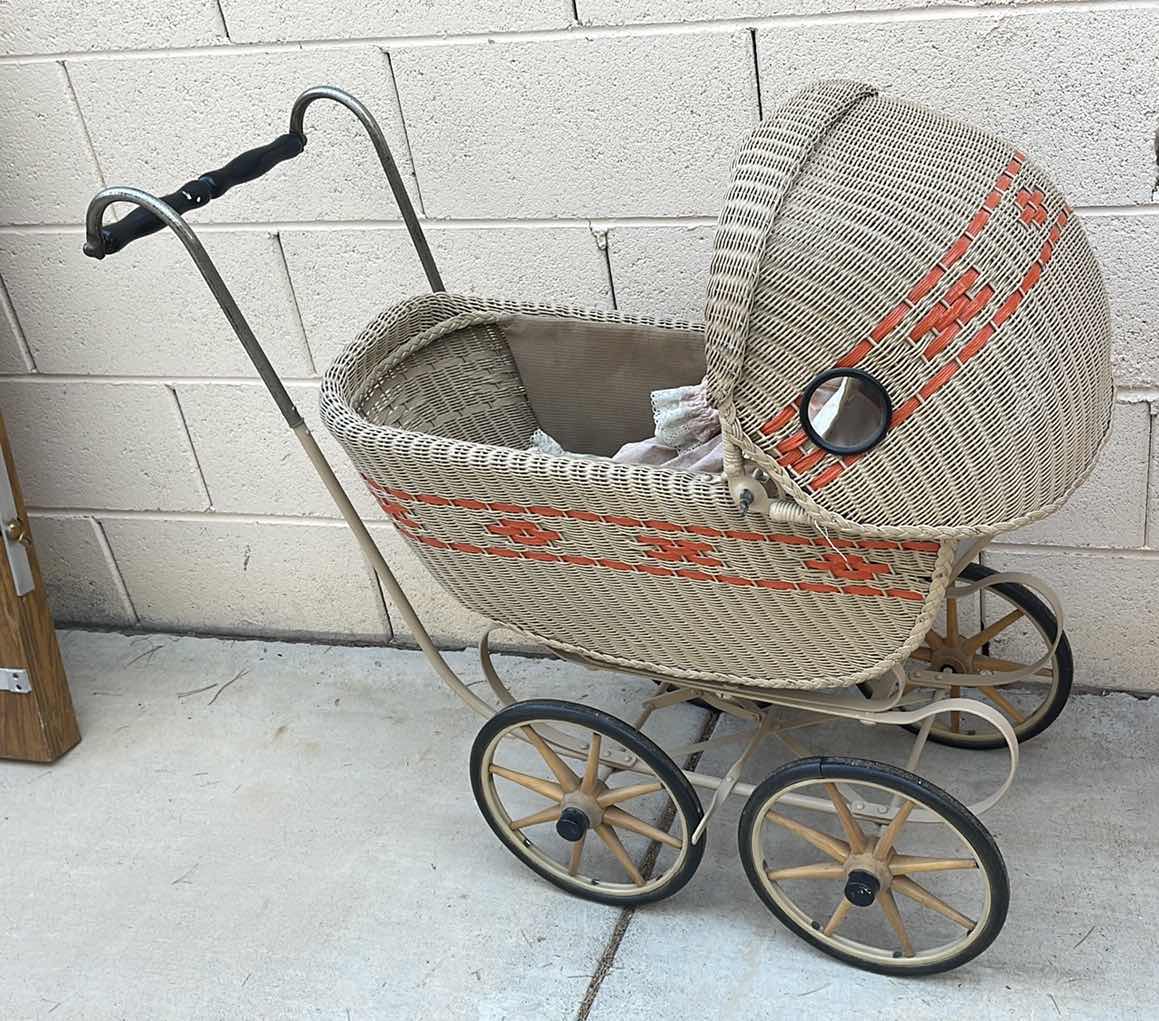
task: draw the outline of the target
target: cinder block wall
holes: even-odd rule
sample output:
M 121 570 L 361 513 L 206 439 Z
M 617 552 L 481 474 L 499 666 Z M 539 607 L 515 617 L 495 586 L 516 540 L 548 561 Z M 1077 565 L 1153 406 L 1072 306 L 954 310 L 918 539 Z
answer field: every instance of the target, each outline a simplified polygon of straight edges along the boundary
M 996 546 L 991 562 L 1041 572 L 1063 594 L 1085 684 L 1159 690 L 1153 664 L 1159 656 L 1159 445 L 1151 441 L 1159 383 L 1159 215 L 1155 134 L 1159 123 L 1159 3 L 926 0 L 531 0 L 525 3 L 400 0 L 387 6 L 352 0 L 88 0 L 9 0 L 0 18 L 3 162 L 0 183 L 0 403 L 12 436 L 58 618 L 70 622 L 264 634 L 374 636 L 390 613 L 177 242 L 159 234 L 99 266 L 81 257 L 83 208 L 102 184 L 135 184 L 159 194 L 284 130 L 291 101 L 304 86 L 330 82 L 356 93 L 377 113 L 404 170 L 451 289 L 698 318 L 714 218 L 739 138 L 782 95 L 819 76 L 861 77 L 1014 138 L 1049 169 L 1086 218 L 1114 303 L 1118 399 L 1112 440 L 1092 478 L 1064 511 Z M 424 287 L 368 142 L 346 112 L 318 105 L 309 112 L 310 147 L 302 157 L 196 215 L 203 239 L 305 411 L 312 416 L 319 372 L 374 311 Z M 442 641 L 472 640 L 482 624 L 450 605 L 382 523 L 374 527 Z

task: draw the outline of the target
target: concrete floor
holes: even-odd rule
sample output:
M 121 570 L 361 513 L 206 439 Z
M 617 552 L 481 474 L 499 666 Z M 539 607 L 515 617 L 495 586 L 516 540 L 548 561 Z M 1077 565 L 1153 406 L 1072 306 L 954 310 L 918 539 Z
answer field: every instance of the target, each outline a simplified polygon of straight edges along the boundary
M 538 879 L 497 843 L 480 816 L 470 793 L 466 759 L 478 721 L 438 684 L 417 652 L 69 631 L 60 636 L 85 740 L 52 768 L 0 762 L 0 1019 L 334 1018 L 575 1019 L 619 922 L 622 938 L 587 1016 L 602 1021 L 646 1015 L 670 1018 L 991 1018 L 1155 1017 L 1159 1012 L 1153 921 L 1159 914 L 1159 762 L 1155 740 L 1159 699 L 1078 696 L 1052 730 L 1026 747 L 1014 791 L 985 818 L 1006 856 L 1014 894 L 1007 926 L 987 954 L 954 973 L 928 979 L 894 980 L 853 970 L 812 951 L 767 914 L 747 884 L 734 849 L 738 800 L 713 821 L 704 863 L 684 892 L 622 920 L 620 911 L 571 898 Z M 500 663 L 516 692 L 591 702 L 626 715 L 640 683 L 538 660 L 507 658 Z M 846 723 L 804 732 L 811 749 L 904 760 L 902 735 Z M 935 750 L 929 775 L 965 801 L 996 775 L 1001 755 Z M 683 706 L 657 721 L 660 736 L 690 741 L 702 724 L 701 711 Z M 471 653 L 450 656 L 471 681 L 480 678 Z M 749 771 L 758 778 L 780 761 L 773 750 Z

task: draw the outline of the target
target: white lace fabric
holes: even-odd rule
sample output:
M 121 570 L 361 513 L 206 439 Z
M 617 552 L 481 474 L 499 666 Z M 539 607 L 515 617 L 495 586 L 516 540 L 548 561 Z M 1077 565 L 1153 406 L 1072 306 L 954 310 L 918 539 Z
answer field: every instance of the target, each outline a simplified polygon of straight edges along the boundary
M 723 470 L 721 429 L 718 412 L 708 404 L 705 381 L 694 385 L 653 391 L 651 397 L 655 434 L 651 437 L 625 444 L 609 459 L 616 462 L 661 467 L 692 472 L 719 473 Z M 536 430 L 531 437 L 529 449 L 556 456 L 591 457 L 597 456 L 565 451 L 556 440 L 541 430 Z

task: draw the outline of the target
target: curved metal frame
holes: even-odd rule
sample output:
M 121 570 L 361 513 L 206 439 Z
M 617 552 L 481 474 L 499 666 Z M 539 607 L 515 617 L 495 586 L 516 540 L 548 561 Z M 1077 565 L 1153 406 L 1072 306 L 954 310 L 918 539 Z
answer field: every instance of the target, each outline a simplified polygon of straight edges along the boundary
M 294 101 L 290 117 L 290 132 L 305 138 L 303 124 L 306 111 L 316 100 L 325 99 L 338 103 L 352 112 L 363 125 L 371 140 L 384 171 L 395 200 L 433 292 L 442 292 L 445 288 L 397 166 L 383 132 L 372 114 L 359 100 L 342 90 L 331 86 L 316 86 L 306 90 Z
M 103 188 L 91 201 L 86 212 L 86 243 L 100 247 L 103 216 L 109 205 L 120 200 L 149 210 L 178 236 L 192 259 L 261 378 L 353 534 L 388 597 L 440 678 L 473 710 L 486 718 L 493 714 L 493 708 L 473 693 L 451 668 L 431 638 L 309 430 L 213 262 L 189 224 L 170 205 L 142 190 L 124 187 Z M 341 90 L 323 86 L 305 91 L 294 104 L 291 119 L 292 128 L 300 133 L 305 111 L 312 102 L 324 98 L 338 102 L 358 115 L 371 137 L 425 266 L 433 288 L 443 287 L 380 127 L 361 103 Z
M 754 723 L 752 731 L 710 739 L 677 749 L 666 749 L 670 755 L 700 751 L 740 740 L 746 741 L 740 754 L 723 776 L 717 777 L 687 769 L 682 770 L 694 786 L 712 792 L 712 798 L 692 840 L 699 840 L 713 814 L 729 796 L 749 797 L 757 786 L 739 781 L 742 767 L 764 740 L 775 736 L 785 740 L 783 731 L 800 728 L 801 724 L 783 723 L 778 716 L 778 709 L 804 710 L 825 717 L 854 720 L 871 725 L 886 724 L 904 727 L 919 724 L 904 768 L 916 773 L 935 717 L 950 711 L 980 718 L 993 727 L 1004 740 L 1010 760 L 1002 782 L 986 796 L 966 807 L 978 816 L 993 807 L 1011 787 L 1020 760 L 1019 742 L 1010 723 L 998 710 L 975 700 L 960 697 L 940 699 L 914 709 L 898 708 L 906 681 L 905 673 L 895 667 L 890 690 L 884 695 L 864 696 L 855 688 L 803 696 L 787 691 L 747 689 L 723 691 L 669 678 L 666 683 L 674 686 L 645 701 L 648 710 L 695 698 L 707 702 L 718 710 Z M 487 632 L 479 644 L 484 675 L 502 706 L 518 701 L 494 669 Z M 871 823 L 888 824 L 898 806 L 853 806 L 854 814 Z M 541 729 L 542 736 L 553 744 L 564 758 L 584 759 L 587 749 Z M 832 804 L 814 799 L 798 799 L 787 803 L 819 811 L 834 812 Z M 636 772 L 635 763 L 616 757 L 600 758 L 605 765 L 628 772 Z M 910 817 L 916 822 L 930 821 L 919 811 Z M 572 661 L 600 669 L 610 669 L 568 657 Z

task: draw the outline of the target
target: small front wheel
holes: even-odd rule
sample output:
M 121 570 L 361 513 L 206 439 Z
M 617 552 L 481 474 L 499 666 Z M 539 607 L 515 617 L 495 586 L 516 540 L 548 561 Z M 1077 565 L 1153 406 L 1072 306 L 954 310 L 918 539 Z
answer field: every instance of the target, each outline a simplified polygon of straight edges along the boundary
M 703 857 L 705 840 L 690 840 L 703 815 L 700 801 L 685 775 L 659 746 L 630 725 L 605 712 L 574 703 L 546 699 L 519 702 L 496 713 L 480 730 L 471 749 L 471 779 L 476 801 L 488 824 L 508 849 L 542 877 L 569 892 L 589 900 L 621 906 L 649 903 L 671 895 L 688 883 Z
M 751 885 L 772 913 L 797 935 L 833 957 L 866 970 L 898 976 L 938 973 L 958 967 L 984 951 L 1001 931 L 1009 904 L 1009 883 L 1003 859 L 991 835 L 973 813 L 936 786 L 911 773 L 882 763 L 850 758 L 811 758 L 794 761 L 774 772 L 753 791 L 742 813 L 738 833 L 740 856 Z

